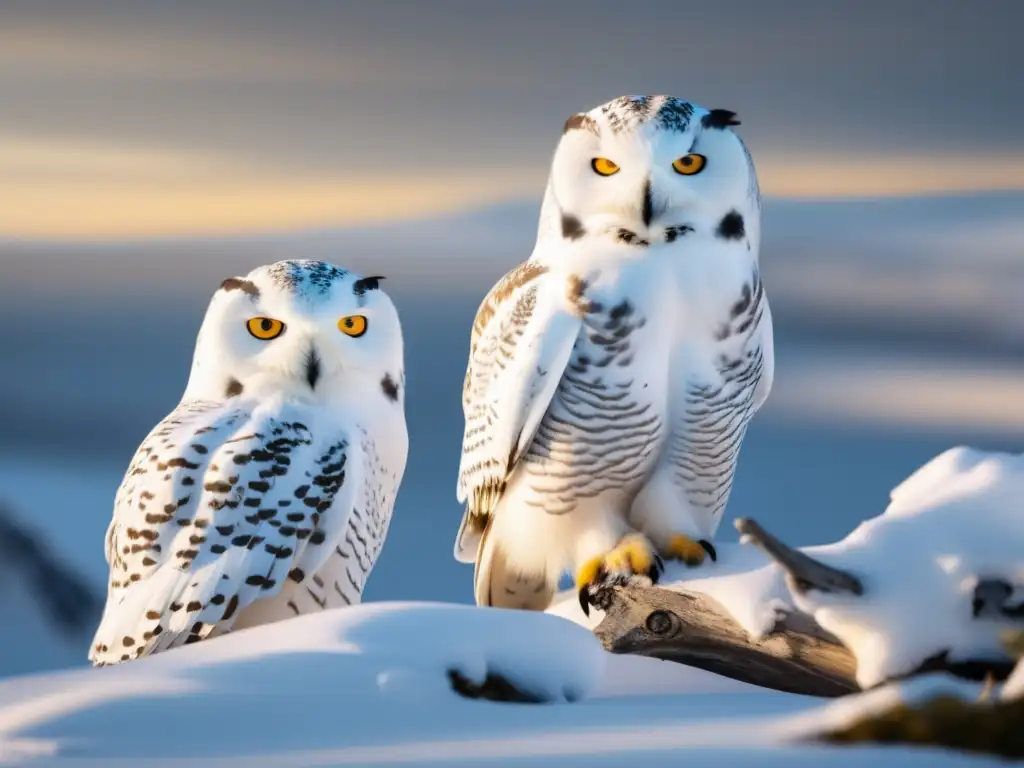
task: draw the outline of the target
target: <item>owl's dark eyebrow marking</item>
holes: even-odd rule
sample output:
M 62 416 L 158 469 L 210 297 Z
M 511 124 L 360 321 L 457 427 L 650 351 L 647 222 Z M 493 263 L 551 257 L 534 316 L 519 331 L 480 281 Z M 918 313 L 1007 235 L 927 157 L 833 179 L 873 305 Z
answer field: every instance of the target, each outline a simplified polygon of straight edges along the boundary
M 704 128 L 724 129 L 724 128 L 741 124 L 735 112 L 723 109 L 712 109 L 708 114 L 703 116 L 701 122 Z
M 599 135 L 598 125 L 594 119 L 584 114 L 575 114 L 568 118 L 563 127 L 563 135 L 573 130 L 587 130 L 595 135 Z
M 384 276 L 370 276 L 358 279 L 353 284 L 353 293 L 357 296 L 363 296 L 367 291 L 379 289 L 379 281 L 386 279 Z
M 232 277 L 223 281 L 220 287 L 225 291 L 240 290 L 255 299 L 259 298 L 260 292 L 259 288 L 251 281 L 240 278 Z

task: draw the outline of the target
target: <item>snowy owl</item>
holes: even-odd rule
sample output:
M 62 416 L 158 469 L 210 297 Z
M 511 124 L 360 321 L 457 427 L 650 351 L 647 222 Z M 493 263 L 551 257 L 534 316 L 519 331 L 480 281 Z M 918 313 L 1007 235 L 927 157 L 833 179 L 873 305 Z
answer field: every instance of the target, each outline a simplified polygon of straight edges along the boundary
M 403 339 L 397 311 L 375 277 L 362 277 L 322 261 L 287 260 L 255 269 L 247 276 L 226 279 L 212 298 L 197 338 L 190 376 L 181 403 L 143 440 L 116 495 L 113 517 L 105 537 L 110 576 L 106 606 L 88 658 L 97 666 L 125 661 L 239 629 L 326 608 L 357 603 L 382 546 L 406 463 L 408 443 L 404 411 Z
M 455 544 L 456 560 L 476 563 L 474 583 L 477 604 L 541 610 L 548 606 L 563 572 L 574 569 L 582 607 L 586 612 L 598 586 L 643 574 L 657 581 L 664 557 L 695 565 L 716 554 L 711 542 L 727 502 L 746 425 L 770 392 L 774 368 L 772 322 L 759 268 L 760 194 L 752 159 L 732 126 L 739 124 L 733 111 L 706 109 L 672 96 L 625 96 L 568 119 L 552 162 L 533 255 L 494 285 L 475 315 L 463 392 L 465 431 L 456 496 L 467 505 Z

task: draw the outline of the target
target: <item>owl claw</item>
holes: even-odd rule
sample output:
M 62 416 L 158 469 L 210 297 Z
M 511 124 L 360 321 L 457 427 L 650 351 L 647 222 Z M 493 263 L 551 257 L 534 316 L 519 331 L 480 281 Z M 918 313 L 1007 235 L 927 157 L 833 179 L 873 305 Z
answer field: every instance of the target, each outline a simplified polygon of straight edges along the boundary
M 683 534 L 674 534 L 669 539 L 668 545 L 663 554 L 668 558 L 678 560 L 690 567 L 701 565 L 709 557 L 713 562 L 717 560 L 717 553 L 713 545 L 705 540 L 698 540 Z
M 706 540 L 701 539 L 697 541 L 705 550 L 713 562 L 717 562 L 717 553 L 715 548 L 712 543 Z
M 580 606 L 585 616 L 589 617 L 590 601 L 588 590 L 588 586 L 584 586 L 579 589 L 578 597 Z
M 577 573 L 576 581 L 581 609 L 588 617 L 591 604 L 602 609 L 607 607 L 609 593 L 608 587 L 625 584 L 636 576 L 647 576 L 653 583 L 657 583 L 664 569 L 664 563 L 644 536 L 634 533 L 624 537 L 616 547 L 602 556 L 596 557 L 584 563 Z

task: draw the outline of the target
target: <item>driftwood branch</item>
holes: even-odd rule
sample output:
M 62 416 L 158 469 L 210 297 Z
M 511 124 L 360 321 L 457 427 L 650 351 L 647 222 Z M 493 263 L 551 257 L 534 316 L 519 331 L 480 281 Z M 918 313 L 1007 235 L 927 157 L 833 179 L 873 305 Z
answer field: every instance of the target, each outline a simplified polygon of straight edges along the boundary
M 856 662 L 852 653 L 808 615 L 798 612 L 779 612 L 773 629 L 762 639 L 751 638 L 719 604 L 706 595 L 691 590 L 634 584 L 610 586 L 595 596 L 594 603 L 606 613 L 594 632 L 611 652 L 651 656 L 708 670 L 737 680 L 780 691 L 827 697 L 839 696 L 860 690 L 855 680 Z M 803 592 L 813 589 L 862 595 L 865 589 L 857 576 L 829 567 L 779 541 L 753 520 L 738 520 L 736 524 L 745 540 L 759 547 L 784 569 L 791 589 Z M 913 674 L 940 671 L 979 681 L 989 675 L 1000 680 L 1008 676 L 1013 664 L 1006 658 L 951 662 L 943 653 L 924 661 Z M 1011 592 L 1000 581 L 980 580 L 975 593 L 975 615 L 1019 616 L 1021 607 L 1004 605 Z
M 814 589 L 826 592 L 842 592 L 851 593 L 858 596 L 863 594 L 863 587 L 859 579 L 845 572 L 820 563 L 803 553 L 786 545 L 765 530 L 753 519 L 740 518 L 735 521 L 735 526 L 740 533 L 742 542 L 751 543 L 763 551 L 785 571 L 790 588 L 801 593 Z

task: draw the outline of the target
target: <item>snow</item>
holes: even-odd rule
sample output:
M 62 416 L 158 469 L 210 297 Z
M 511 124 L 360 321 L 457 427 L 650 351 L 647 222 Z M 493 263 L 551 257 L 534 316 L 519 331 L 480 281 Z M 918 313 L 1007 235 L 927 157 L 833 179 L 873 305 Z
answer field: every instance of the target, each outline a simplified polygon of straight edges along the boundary
M 865 595 L 790 592 L 781 569 L 755 550 L 724 543 L 719 549 L 719 562 L 692 572 L 676 569 L 667 572 L 662 586 L 700 591 L 715 599 L 755 638 L 770 633 L 778 614 L 798 610 L 809 614 L 853 651 L 857 661 L 857 681 L 864 689 L 913 670 L 930 657 L 947 651 L 951 660 L 1007 657 L 1002 642 L 1003 632 L 1015 628 L 1013 620 L 991 616 L 973 617 L 974 589 L 980 579 L 1001 579 L 1017 590 L 1024 590 L 1024 520 L 1019 513 L 1019 499 L 1024 497 L 1024 456 L 957 447 L 941 453 L 896 487 L 884 513 L 862 523 L 844 539 L 833 544 L 800 549 L 820 562 L 856 575 L 864 585 Z M 590 626 L 595 623 L 573 613 L 567 594 L 555 610 L 564 616 Z
M 833 703 L 757 689 L 667 662 L 607 654 L 589 631 L 557 616 L 434 603 L 377 603 L 286 620 L 108 668 L 77 670 L 16 678 L 0 683 L 0 764 L 74 766 L 223 766 L 446 765 L 549 765 L 616 764 L 628 757 L 706 757 L 736 765 L 859 765 L 882 750 L 809 745 L 802 740 L 903 697 L 895 688 Z M 453 668 L 478 683 L 489 673 L 499 673 L 548 702 L 544 704 L 510 704 L 464 699 L 451 690 L 447 675 Z M 888 749 L 897 765 L 967 765 L 962 755 Z
M 1024 456 L 988 453 L 960 447 L 942 453 L 893 490 L 889 506 L 883 514 L 861 524 L 844 541 L 815 551 L 814 556 L 824 563 L 861 577 L 866 591 L 863 597 L 811 591 L 792 595 L 798 608 L 808 613 L 853 651 L 858 661 L 857 681 L 865 688 L 898 674 L 910 672 L 928 657 L 947 650 L 951 659 L 1005 657 L 1001 633 L 1015 627 L 1008 618 L 973 618 L 972 604 L 975 586 L 980 578 L 1000 578 L 1016 588 L 1024 587 L 1024 524 L 1019 505 L 1024 493 Z

